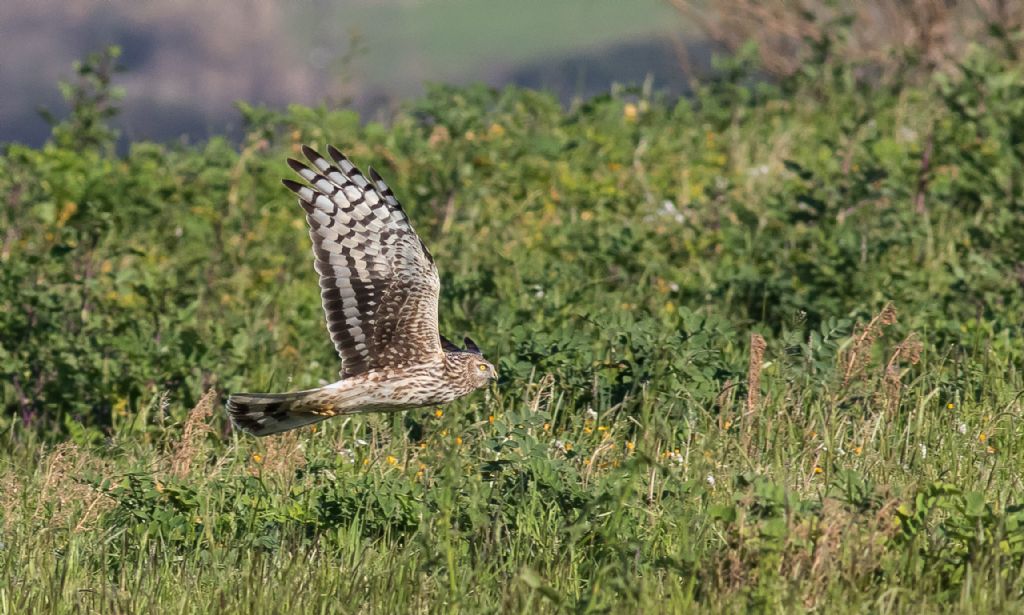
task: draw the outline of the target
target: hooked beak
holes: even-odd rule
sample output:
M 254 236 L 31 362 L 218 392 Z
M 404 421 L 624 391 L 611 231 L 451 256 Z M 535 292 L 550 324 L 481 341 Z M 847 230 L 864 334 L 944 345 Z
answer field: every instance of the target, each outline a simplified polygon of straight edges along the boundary
M 493 365 L 490 365 L 490 376 L 491 380 L 496 381 L 498 380 L 498 375 L 496 369 Z

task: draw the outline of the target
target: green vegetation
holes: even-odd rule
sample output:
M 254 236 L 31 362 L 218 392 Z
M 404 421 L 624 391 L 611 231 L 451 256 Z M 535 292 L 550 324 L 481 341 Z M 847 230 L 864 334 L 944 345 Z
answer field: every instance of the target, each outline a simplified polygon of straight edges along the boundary
M 642 92 L 620 91 L 565 112 L 548 96 L 529 91 L 435 88 L 386 125 L 367 124 L 349 111 L 293 107 L 284 113 L 243 106 L 249 133 L 239 149 L 220 139 L 198 147 L 135 143 L 125 158 L 113 156 L 104 120 L 115 101 L 99 60 L 67 91 L 88 105 L 54 128 L 54 140 L 40 150 L 9 144 L 0 159 L 0 612 L 740 612 L 998 612 L 1024 609 L 1024 425 L 1021 415 L 1024 303 L 1024 77 L 1020 64 L 976 51 L 954 77 L 936 77 L 924 86 L 863 87 L 848 69 L 822 60 L 779 86 L 752 85 L 738 60 L 686 102 L 669 103 Z M 477 338 L 502 375 L 499 386 L 437 410 L 329 421 L 313 429 L 260 440 L 228 434 L 220 399 L 229 391 L 299 389 L 333 377 L 338 364 L 326 336 L 302 213 L 278 180 L 290 173 L 283 161 L 303 143 L 335 143 L 361 165 L 373 164 L 389 180 L 440 264 L 442 332 Z

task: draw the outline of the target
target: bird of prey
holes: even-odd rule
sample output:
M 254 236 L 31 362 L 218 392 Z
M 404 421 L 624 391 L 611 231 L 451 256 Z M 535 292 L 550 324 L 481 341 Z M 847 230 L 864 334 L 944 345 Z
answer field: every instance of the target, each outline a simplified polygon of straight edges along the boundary
M 339 381 L 317 389 L 277 394 L 233 394 L 226 403 L 232 423 L 238 428 L 258 436 L 274 434 L 336 416 L 368 412 L 393 411 L 447 403 L 485 386 L 497 376 L 495 367 L 485 359 L 477 345 L 466 337 L 463 350 L 439 334 L 438 321 L 439 276 L 432 255 L 413 229 L 403 209 L 388 186 L 371 167 L 368 178 L 332 145 L 327 148 L 333 163 L 308 146 L 301 148 L 310 165 L 288 158 L 288 165 L 309 184 L 284 179 L 283 184 L 298 195 L 298 201 L 306 213 L 327 327 L 342 364 Z

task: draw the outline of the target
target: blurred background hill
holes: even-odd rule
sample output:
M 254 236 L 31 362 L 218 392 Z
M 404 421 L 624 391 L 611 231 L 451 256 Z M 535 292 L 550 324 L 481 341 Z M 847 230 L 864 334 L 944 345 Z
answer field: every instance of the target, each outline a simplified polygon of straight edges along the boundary
M 279 107 L 289 103 L 351 105 L 367 118 L 386 119 L 400 101 L 423 93 L 423 82 L 515 84 L 555 91 L 563 102 L 605 91 L 612 82 L 638 84 L 651 74 L 658 87 L 677 94 L 687 88 L 682 64 L 707 67 L 709 54 L 700 36 L 688 36 L 681 13 L 660 0 L 560 0 L 554 3 L 543 0 L 318 0 L 299 2 L 241 0 L 150 2 L 115 2 L 92 0 L 6 0 L 0 19 L 0 92 L 0 140 L 39 145 L 50 133 L 38 110 L 42 106 L 60 117 L 66 111 L 56 83 L 71 76 L 72 61 L 113 43 L 123 48 L 117 82 L 126 92 L 118 124 L 124 140 L 202 139 L 215 134 L 239 134 L 240 117 L 233 104 L 237 99 Z

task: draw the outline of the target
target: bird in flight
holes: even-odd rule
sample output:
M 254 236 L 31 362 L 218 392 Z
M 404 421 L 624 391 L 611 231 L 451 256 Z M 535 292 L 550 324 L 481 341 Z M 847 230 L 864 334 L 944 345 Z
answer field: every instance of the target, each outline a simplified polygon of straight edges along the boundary
M 341 415 L 401 410 L 447 403 L 483 387 L 498 376 L 493 365 L 484 359 L 478 346 L 467 336 L 462 349 L 439 334 L 438 318 L 439 276 L 432 255 L 413 229 L 403 209 L 388 186 L 371 167 L 368 178 L 332 145 L 327 148 L 333 163 L 308 146 L 301 148 L 310 165 L 290 158 L 287 163 L 306 183 L 285 179 L 283 184 L 298 195 L 298 201 L 306 213 L 328 331 L 342 362 L 340 380 L 320 388 L 280 394 L 233 394 L 226 403 L 232 423 L 238 428 L 258 436 L 274 434 Z

